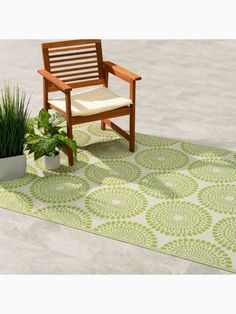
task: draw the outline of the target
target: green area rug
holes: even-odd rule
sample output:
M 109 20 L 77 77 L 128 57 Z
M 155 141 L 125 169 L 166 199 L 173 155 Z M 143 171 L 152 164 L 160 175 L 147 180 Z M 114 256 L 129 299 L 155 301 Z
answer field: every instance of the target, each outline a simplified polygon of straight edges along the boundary
M 236 273 L 236 154 L 226 150 L 181 142 L 176 140 L 140 134 L 136 136 L 137 149 L 135 154 L 128 151 L 128 142 L 110 130 L 102 131 L 96 123 L 77 126 L 74 130 L 75 137 L 80 147 L 77 163 L 71 167 L 67 167 L 67 160 L 62 153 L 61 158 L 62 165 L 58 171 L 45 170 L 43 160 L 35 161 L 28 157 L 27 175 L 22 179 L 4 182 L 0 182 L 0 207 L 5 208 L 97 234 L 194 261 Z

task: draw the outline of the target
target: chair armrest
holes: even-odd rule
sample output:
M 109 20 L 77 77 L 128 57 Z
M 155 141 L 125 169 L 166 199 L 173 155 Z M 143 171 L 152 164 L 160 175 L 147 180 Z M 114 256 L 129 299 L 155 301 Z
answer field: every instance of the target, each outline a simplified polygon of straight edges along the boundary
M 40 69 L 42 70 L 38 70 L 38 74 L 39 72 L 45 79 L 51 83 L 56 87 L 62 91 L 62 92 L 67 93 L 72 90 L 72 88 L 61 80 L 56 77 L 53 75 L 48 71 L 44 69 Z
M 109 61 L 104 61 L 104 67 L 105 71 L 106 71 L 113 74 L 114 75 L 128 82 L 134 81 L 141 80 L 141 77 L 138 75 L 121 67 L 120 66 L 113 63 Z

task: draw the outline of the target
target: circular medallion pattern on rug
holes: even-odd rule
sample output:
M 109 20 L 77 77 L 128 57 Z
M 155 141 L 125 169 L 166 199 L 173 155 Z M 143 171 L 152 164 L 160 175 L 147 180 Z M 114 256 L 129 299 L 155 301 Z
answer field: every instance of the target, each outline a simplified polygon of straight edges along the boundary
M 189 202 L 173 201 L 169 201 L 167 202 L 163 202 L 155 205 L 148 210 L 146 215 L 146 219 L 148 223 L 152 228 L 161 233 L 168 236 L 174 236 L 181 237 L 192 236 L 200 234 L 204 232 L 209 229 L 212 223 L 211 215 L 203 208 Z
M 31 165 L 27 165 L 27 171 L 24 177 L 17 179 L 5 181 L 0 181 L 0 188 L 13 189 L 26 185 L 32 182 L 39 177 L 37 175 L 37 170 L 32 166 Z
M 145 167 L 150 169 L 163 170 L 172 170 L 177 169 L 183 167 L 187 165 L 189 160 L 187 155 L 184 153 L 174 149 L 165 148 L 159 147 L 160 148 L 144 150 L 139 152 L 135 155 L 135 159 L 137 163 Z
M 92 225 L 92 221 L 88 213 L 80 208 L 75 206 L 61 205 L 52 205 L 38 210 L 34 212 L 35 215 L 41 218 L 53 221 L 54 222 L 60 223 L 64 225 L 67 225 L 71 227 L 79 228 L 90 229 Z
M 219 247 L 212 243 L 204 240 L 196 239 L 198 240 L 192 239 L 177 239 L 179 240 L 174 240 L 167 243 L 161 247 L 161 251 L 178 256 L 192 260 L 202 263 L 205 263 L 209 265 L 230 270 L 232 270 L 232 261 L 228 254 Z
M 203 157 L 218 157 L 226 155 L 230 153 L 230 151 L 223 149 L 207 146 L 203 145 L 187 143 L 181 143 L 181 148 L 187 153 L 198 156 Z
M 113 158 L 117 159 L 123 157 L 131 156 L 133 153 L 129 151 L 129 144 L 127 140 L 118 138 L 120 139 L 116 139 L 107 141 L 100 141 L 91 145 L 87 146 L 87 150 L 93 155 L 98 158 L 103 159 L 113 159 Z
M 145 146 L 169 146 L 178 143 L 178 141 L 173 139 L 169 139 L 167 138 L 154 136 L 145 134 L 137 133 L 136 134 L 136 139 L 137 143 L 141 144 Z
M 0 190 L 0 206 L 4 208 L 16 211 L 23 212 L 32 212 L 33 204 L 32 200 L 29 196 L 24 193 L 15 191 L 12 191 Z
M 115 161 L 100 162 L 90 165 L 85 168 L 85 174 L 87 178 L 93 182 L 100 184 L 125 184 L 126 182 L 130 182 L 134 181 L 140 177 L 141 171 L 139 167 L 131 162 L 115 160 Z
M 151 196 L 155 197 L 159 199 L 177 199 L 186 197 L 191 195 L 197 191 L 198 186 L 195 180 L 189 176 L 185 175 L 181 173 L 172 172 L 168 173 L 161 173 L 155 172 L 157 173 L 151 173 L 142 178 L 139 182 L 140 187 L 143 192 Z
M 103 137 L 111 140 L 114 139 L 118 139 L 119 137 L 119 135 L 110 129 L 108 129 L 102 130 L 100 126 L 101 125 L 95 124 L 90 124 L 87 129 L 91 134 L 96 136 L 99 137 Z
M 147 205 L 147 199 L 139 191 L 126 187 L 112 186 L 114 187 L 110 187 L 100 188 L 91 192 L 85 199 L 85 203 L 89 211 L 95 215 L 102 218 L 117 219 L 122 219 L 132 217 L 140 214 L 146 209 Z
M 89 143 L 90 139 L 91 139 L 90 135 L 78 129 L 74 129 L 73 132 L 73 137 L 75 141 L 76 141 L 78 146 L 83 146 Z
M 214 225 L 213 230 L 213 235 L 216 241 L 224 248 L 233 252 L 236 252 L 236 217 L 228 217 L 230 218 L 226 218 L 222 219 Z
M 130 222 L 122 221 L 112 221 L 114 222 L 110 222 L 104 223 L 98 226 L 94 229 L 94 231 L 104 235 L 105 236 L 117 239 L 122 241 L 126 241 L 134 244 L 146 247 L 155 248 L 157 248 L 157 239 L 154 233 L 147 227 L 138 223 L 129 221 Z
M 54 175 L 43 177 L 38 180 L 31 185 L 30 190 L 33 196 L 37 199 L 43 202 L 48 203 L 66 203 L 74 201 L 79 199 L 85 195 L 89 191 L 89 186 L 87 182 L 83 179 L 77 176 L 70 175 L 64 174 L 59 175 Z
M 236 181 L 236 163 L 228 160 L 218 159 L 205 159 L 203 160 L 198 160 L 189 165 L 188 169 L 191 175 L 192 175 L 198 179 L 209 182 L 222 183 L 227 182 L 231 182 Z
M 236 186 L 234 185 L 222 185 L 224 184 L 220 185 L 208 186 L 200 191 L 198 195 L 199 202 L 204 206 L 209 209 L 215 212 L 222 214 L 236 215 Z

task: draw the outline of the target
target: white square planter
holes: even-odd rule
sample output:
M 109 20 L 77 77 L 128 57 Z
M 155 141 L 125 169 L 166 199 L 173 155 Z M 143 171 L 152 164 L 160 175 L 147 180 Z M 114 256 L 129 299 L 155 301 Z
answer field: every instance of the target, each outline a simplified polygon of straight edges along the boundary
M 23 155 L 16 156 L 4 158 L 0 158 L 0 180 L 9 180 L 16 179 L 20 178 L 24 176 L 26 171 L 26 157 L 23 153 Z
M 53 157 L 48 156 L 44 156 L 45 164 L 45 168 L 53 170 L 59 168 L 60 166 L 60 156 L 59 154 Z

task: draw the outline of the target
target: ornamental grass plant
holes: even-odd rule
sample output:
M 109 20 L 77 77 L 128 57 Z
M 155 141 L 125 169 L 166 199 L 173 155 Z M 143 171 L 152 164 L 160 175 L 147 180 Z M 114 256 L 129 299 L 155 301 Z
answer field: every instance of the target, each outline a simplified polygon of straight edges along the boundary
M 12 87 L 9 85 L 5 85 L 1 91 L 0 100 L 0 158 L 5 158 L 14 156 L 23 155 L 24 151 L 25 138 L 26 136 L 28 119 L 29 119 L 28 111 L 28 107 L 30 99 L 26 97 L 26 94 L 17 86 Z

